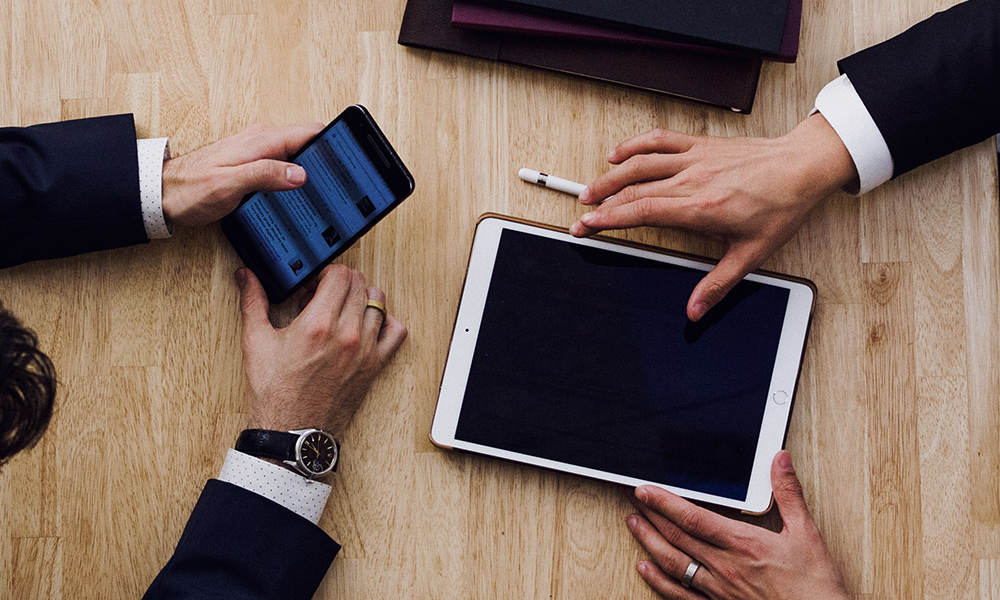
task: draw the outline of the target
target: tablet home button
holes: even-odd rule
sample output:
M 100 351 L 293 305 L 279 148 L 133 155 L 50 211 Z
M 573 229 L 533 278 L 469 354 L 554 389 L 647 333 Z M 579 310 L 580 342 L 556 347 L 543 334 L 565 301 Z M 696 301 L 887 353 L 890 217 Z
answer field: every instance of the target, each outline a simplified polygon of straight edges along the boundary
M 788 400 L 788 394 L 784 391 L 779 390 L 772 394 L 772 399 L 774 403 L 780 405 L 784 405 Z

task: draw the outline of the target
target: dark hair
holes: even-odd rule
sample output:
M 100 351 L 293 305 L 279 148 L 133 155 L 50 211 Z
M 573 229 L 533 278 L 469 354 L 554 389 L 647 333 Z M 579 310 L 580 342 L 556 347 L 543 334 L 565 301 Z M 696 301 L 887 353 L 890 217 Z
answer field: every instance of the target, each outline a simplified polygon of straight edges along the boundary
M 16 317 L 0 305 L 0 466 L 20 450 L 33 446 L 45 430 L 51 418 L 56 390 L 55 370 L 49 357 L 38 349 L 36 334 L 23 327 Z

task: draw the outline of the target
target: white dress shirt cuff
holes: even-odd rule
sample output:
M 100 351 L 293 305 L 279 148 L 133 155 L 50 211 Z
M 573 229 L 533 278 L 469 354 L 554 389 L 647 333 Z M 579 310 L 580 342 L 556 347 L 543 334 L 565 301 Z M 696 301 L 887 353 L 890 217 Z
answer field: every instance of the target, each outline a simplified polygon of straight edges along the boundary
M 275 464 L 229 448 L 218 479 L 235 485 L 262 496 L 292 511 L 315 524 L 319 521 L 331 491 L 331 486 L 318 481 L 311 480 Z
M 863 194 L 891 179 L 894 167 L 893 160 L 885 139 L 846 74 L 844 74 L 827 84 L 816 97 L 814 112 L 819 111 L 839 136 L 852 158 L 859 175 L 859 186 L 858 195 Z
M 166 222 L 162 205 L 162 173 L 164 161 L 169 158 L 168 138 L 138 139 L 137 142 L 140 199 L 144 228 L 148 239 L 157 239 L 170 237 L 172 233 Z

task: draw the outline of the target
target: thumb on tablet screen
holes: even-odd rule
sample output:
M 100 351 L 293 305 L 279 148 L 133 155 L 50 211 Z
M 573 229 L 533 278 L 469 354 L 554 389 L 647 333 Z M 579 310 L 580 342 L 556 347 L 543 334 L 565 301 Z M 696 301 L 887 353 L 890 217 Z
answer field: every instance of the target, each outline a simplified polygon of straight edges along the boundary
M 692 321 L 699 321 L 709 310 L 722 301 L 725 297 L 742 278 L 757 267 L 760 259 L 755 258 L 758 254 L 747 244 L 736 243 L 730 246 L 727 252 L 714 268 L 697 284 L 689 299 L 687 307 L 687 316 Z

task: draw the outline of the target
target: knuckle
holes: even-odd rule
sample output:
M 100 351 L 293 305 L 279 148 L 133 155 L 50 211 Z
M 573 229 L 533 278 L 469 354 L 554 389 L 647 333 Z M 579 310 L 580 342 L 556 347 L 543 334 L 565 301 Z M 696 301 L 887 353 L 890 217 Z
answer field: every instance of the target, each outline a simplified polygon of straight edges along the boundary
M 658 552 L 654 558 L 656 563 L 668 574 L 681 574 L 686 570 L 688 563 L 682 554 L 675 552 Z
M 643 169 L 643 161 L 644 157 L 640 155 L 641 156 L 634 156 L 628 159 L 624 165 L 623 174 L 626 179 L 633 182 L 637 177 L 639 177 Z
M 677 524 L 685 531 L 697 531 L 701 529 L 704 523 L 704 520 L 701 514 L 697 511 L 688 509 L 681 514 Z
M 631 185 L 624 188 L 616 194 L 616 197 L 624 203 L 629 203 L 634 201 L 639 198 L 639 193 L 634 185 Z
M 327 274 L 339 280 L 344 281 L 349 280 L 351 273 L 351 269 L 343 264 L 334 264 L 326 267 Z
M 727 293 L 729 286 L 723 282 L 717 279 L 713 279 L 707 283 L 705 293 L 708 297 L 714 300 L 721 299 Z
M 662 128 L 657 128 L 652 131 L 652 138 L 656 141 L 663 142 L 669 140 L 672 136 L 672 131 Z
M 784 478 L 775 485 L 778 490 L 787 494 L 802 495 L 803 491 L 800 482 L 793 478 Z
M 269 168 L 269 164 L 262 162 L 253 162 L 248 165 L 248 175 L 251 180 L 259 182 L 269 178 L 271 171 Z
M 388 321 L 388 325 L 395 332 L 399 335 L 405 338 L 408 334 L 408 330 L 406 326 L 394 316 L 389 316 Z
M 668 526 L 661 529 L 661 534 L 667 542 L 676 547 L 681 545 L 684 540 L 684 534 L 678 526 Z
M 755 560 L 759 559 L 765 556 L 767 552 L 767 547 L 761 540 L 756 537 L 747 535 L 741 535 L 733 539 L 732 546 L 738 553 Z
M 738 568 L 730 564 L 717 565 L 713 570 L 713 573 L 716 577 L 732 584 L 737 583 L 741 578 L 741 574 Z
M 332 328 L 330 323 L 324 320 L 313 320 L 306 326 L 306 336 L 311 342 L 318 343 L 324 342 L 330 337 Z
M 360 333 L 356 331 L 345 331 L 338 336 L 338 345 L 343 349 L 349 352 L 359 349 L 361 339 L 360 337 Z
M 652 200 L 648 198 L 643 198 L 632 203 L 635 213 L 639 220 L 644 222 L 647 221 L 653 217 L 655 212 L 655 205 Z

